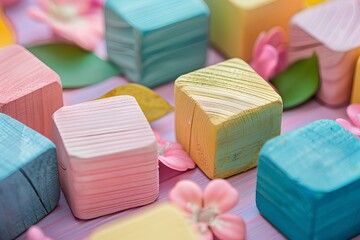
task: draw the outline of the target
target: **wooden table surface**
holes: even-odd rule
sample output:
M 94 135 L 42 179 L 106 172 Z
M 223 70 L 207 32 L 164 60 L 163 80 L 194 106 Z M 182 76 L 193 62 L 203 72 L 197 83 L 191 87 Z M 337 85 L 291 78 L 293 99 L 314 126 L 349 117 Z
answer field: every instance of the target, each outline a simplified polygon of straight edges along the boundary
M 48 236 L 57 239 L 84 239 L 97 227 L 109 222 L 119 220 L 136 212 L 141 211 L 152 205 L 167 201 L 167 197 L 170 190 L 179 180 L 186 179 L 193 180 L 204 188 L 210 180 L 197 168 L 193 170 L 182 173 L 171 170 L 162 165 L 160 167 L 160 194 L 158 200 L 153 204 L 139 208 L 129 210 L 87 221 L 78 220 L 73 216 L 62 193 L 58 207 L 50 214 L 37 224 L 41 227 Z M 237 205 L 231 212 L 243 217 L 247 226 L 247 239 L 265 240 L 276 239 L 284 239 L 284 237 L 268 222 L 259 214 L 255 204 L 256 168 L 249 171 L 227 179 L 240 193 L 240 200 Z M 26 7 L 34 3 L 34 0 L 24 0 L 22 3 L 12 8 L 7 9 L 7 14 L 15 26 L 18 36 L 18 42 L 26 46 L 51 39 L 51 33 L 45 25 L 33 21 L 26 16 Z M 282 132 L 284 133 L 303 126 L 316 120 L 323 119 L 335 119 L 339 117 L 345 117 L 345 107 L 341 108 L 331 109 L 321 105 L 314 99 L 302 106 L 284 113 L 282 124 Z M 114 77 L 99 84 L 80 89 L 64 90 L 64 101 L 65 105 L 70 105 L 94 99 L 102 95 L 117 86 L 127 83 L 127 79 L 120 77 Z M 174 114 L 172 113 L 161 119 L 152 123 L 152 128 L 162 134 L 163 138 L 174 140 Z M 156 92 L 173 104 L 173 84 L 172 82 L 155 89 Z M 209 48 L 208 60 L 207 65 L 211 65 L 225 59 L 215 51 Z M 104 49 L 104 43 L 97 49 L 97 53 L 101 56 L 106 56 Z M 25 239 L 24 234 L 18 239 Z M 360 236 L 354 238 L 360 240 Z

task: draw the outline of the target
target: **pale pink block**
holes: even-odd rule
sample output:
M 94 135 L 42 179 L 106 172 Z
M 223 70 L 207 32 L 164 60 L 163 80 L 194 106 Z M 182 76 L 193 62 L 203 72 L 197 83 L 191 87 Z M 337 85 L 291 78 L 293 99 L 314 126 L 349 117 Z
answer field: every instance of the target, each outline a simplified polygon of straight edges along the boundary
M 134 98 L 129 96 L 121 96 L 88 102 L 61 108 L 53 115 L 53 128 L 59 163 L 59 171 L 62 188 L 74 215 L 81 219 L 88 219 L 151 203 L 158 197 L 159 189 L 159 182 L 157 152 L 157 145 L 155 137 L 147 120 Z
M 318 54 L 320 66 L 321 81 L 321 87 L 317 97 L 326 104 L 333 106 L 341 105 L 347 103 L 350 99 L 353 77 L 357 60 L 359 55 L 358 49 L 360 46 L 360 28 L 358 27 L 360 20 L 360 0 L 333 0 L 307 9 L 295 15 L 291 21 L 289 35 L 289 62 L 291 63 L 297 60 L 310 57 L 315 52 Z
M 0 112 L 4 113 L 18 120 L 33 129 L 39 132 L 49 138 L 52 138 L 51 121 L 52 114 L 58 109 L 63 106 L 62 89 L 60 78 L 55 72 L 25 49 L 18 45 L 13 45 L 0 49 Z

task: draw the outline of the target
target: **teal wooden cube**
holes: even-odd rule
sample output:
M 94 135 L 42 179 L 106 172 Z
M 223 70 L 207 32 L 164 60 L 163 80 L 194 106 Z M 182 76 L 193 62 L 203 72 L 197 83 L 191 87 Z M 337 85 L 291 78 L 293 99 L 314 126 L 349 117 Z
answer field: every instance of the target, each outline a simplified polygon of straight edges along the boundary
M 48 214 L 57 206 L 60 195 L 60 190 L 58 174 L 56 151 L 55 146 L 50 140 L 21 123 L 6 115 L 0 113 L 0 240 L 13 239 Z
M 109 58 L 122 69 L 130 80 L 149 87 L 154 87 L 169 81 L 175 80 L 178 76 L 200 68 L 205 64 L 208 38 L 209 18 L 209 11 L 207 5 L 201 0 L 148 0 L 144 1 L 124 0 L 107 0 L 105 7 L 105 20 L 106 30 L 105 36 Z
M 278 137 L 266 143 L 261 151 L 258 164 L 258 170 L 256 194 L 256 203 L 260 213 L 285 235 L 291 239 L 346 239 L 360 233 L 360 140 L 335 122 L 328 120 L 321 120 L 308 125 L 302 128 Z

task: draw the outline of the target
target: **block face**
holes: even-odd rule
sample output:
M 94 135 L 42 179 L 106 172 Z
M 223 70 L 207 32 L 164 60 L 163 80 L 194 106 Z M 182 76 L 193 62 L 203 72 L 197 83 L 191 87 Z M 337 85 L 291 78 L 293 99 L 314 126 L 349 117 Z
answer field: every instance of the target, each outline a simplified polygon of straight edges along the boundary
M 308 125 L 302 128 L 276 138 L 267 142 L 261 151 L 259 159 L 256 195 L 257 206 L 262 214 L 276 227 L 288 237 L 292 239 L 346 239 L 359 233 L 360 217 L 358 213 L 360 209 L 358 203 L 360 199 L 360 141 L 354 136 L 334 121 L 326 120 L 321 120 Z
M 360 60 L 358 59 L 355 71 L 355 74 L 353 82 L 352 92 L 351 103 L 355 104 L 359 104 L 360 102 Z
M 64 193 L 75 216 L 81 219 L 88 219 L 147 204 L 153 202 L 158 196 L 159 186 L 157 152 L 157 146 L 155 137 L 145 117 L 135 99 L 129 96 L 120 96 L 64 107 L 57 111 L 53 117 L 53 124 L 55 140 L 59 161 L 61 181 Z
M 122 239 L 129 240 L 140 240 L 144 239 L 155 240 L 166 240 L 170 239 L 177 240 L 181 240 L 185 239 L 192 240 L 200 239 L 199 238 L 190 225 L 182 212 L 175 206 L 168 204 L 162 204 L 144 212 L 130 217 L 120 222 L 109 224 L 95 231 L 90 237 L 91 240 L 116 240 L 120 235 Z
M 278 25 L 287 31 L 288 27 L 288 22 L 295 13 L 301 10 L 304 4 L 303 0 L 258 0 L 254 1 L 240 0 L 227 0 L 223 1 L 213 0 L 205 0 L 209 7 L 211 12 L 211 42 L 222 52 L 229 57 L 237 57 L 249 62 L 251 58 L 254 44 L 258 36 L 261 32 L 266 31 Z M 288 9 L 285 11 L 282 9 Z
M 106 33 L 105 35 L 109 56 L 112 61 L 125 71 L 128 78 L 133 81 L 149 87 L 154 87 L 166 82 L 173 80 L 180 75 L 202 67 L 205 63 L 207 47 L 209 12 L 207 6 L 201 0 L 186 0 L 181 2 L 174 0 L 158 0 L 144 1 L 140 3 L 128 0 L 120 2 L 115 0 L 106 1 L 105 12 Z
M 2 93 L 0 97 L 0 111 L 18 120 L 33 129 L 39 132 L 47 137 L 51 138 L 51 115 L 59 108 L 63 106 L 61 82 L 59 76 L 52 70 L 22 47 L 15 45 L 0 49 L 0 90 Z
M 246 170 L 255 166 L 259 151 L 263 143 L 270 138 L 274 137 L 280 133 L 282 110 L 282 102 L 280 96 L 259 76 L 244 62 L 239 59 L 232 59 L 216 65 L 181 76 L 175 83 L 175 122 L 177 139 L 197 164 L 209 178 L 222 177 L 227 177 Z M 241 159 L 244 155 L 246 152 L 246 159 Z
M 358 48 L 360 47 L 360 43 L 359 39 L 360 31 L 357 27 L 357 20 L 360 15 L 360 7 L 357 0 L 346 0 L 344 1 L 328 1 L 322 4 L 307 9 L 297 14 L 291 19 L 289 35 L 289 59 L 290 63 L 305 58 L 309 57 L 315 52 L 317 53 L 320 67 L 321 83 L 320 91 L 317 96 L 322 102 L 328 105 L 335 106 L 346 104 L 350 100 L 352 84 L 357 60 L 359 56 Z M 353 29 L 350 31 L 339 31 L 339 29 Z
M 1 212 L 0 217 L 0 235 L 2 239 L 13 239 L 32 225 L 36 223 L 53 210 L 57 206 L 60 196 L 60 192 L 55 145 L 49 140 L 43 136 L 19 122 L 4 114 L 0 114 L 0 164 L 2 167 L 0 169 L 0 205 Z

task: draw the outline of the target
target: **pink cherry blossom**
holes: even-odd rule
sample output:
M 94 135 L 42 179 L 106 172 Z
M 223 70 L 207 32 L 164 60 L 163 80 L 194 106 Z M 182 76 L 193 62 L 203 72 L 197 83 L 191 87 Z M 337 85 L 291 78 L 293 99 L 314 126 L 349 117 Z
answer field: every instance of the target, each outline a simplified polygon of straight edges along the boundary
M 50 26 L 54 34 L 66 40 L 76 44 L 86 50 L 94 50 L 103 37 L 104 27 L 102 5 L 103 0 L 81 0 L 76 1 L 72 0 L 37 0 L 41 8 L 34 7 L 30 7 L 28 12 L 30 16 L 39 21 L 44 22 Z
M 259 35 L 257 39 L 254 47 L 252 60 L 250 64 L 255 71 L 262 77 L 267 81 L 272 77 L 284 70 L 286 68 L 287 60 L 287 54 L 285 40 L 285 34 L 282 28 L 276 26 L 267 33 L 263 32 Z
M 235 207 L 238 201 L 239 197 L 237 190 L 230 185 L 226 180 L 220 179 L 215 179 L 209 183 L 203 193 L 198 185 L 191 181 L 187 180 L 183 180 L 177 183 L 175 187 L 170 191 L 169 198 L 171 202 L 183 209 L 186 215 L 189 219 L 194 228 L 201 236 L 203 240 L 212 240 L 214 234 L 218 239 L 229 240 L 244 240 L 246 235 L 246 228 L 243 219 L 239 216 L 225 213 L 234 207 Z
M 168 167 L 175 170 L 180 171 L 186 171 L 186 170 L 195 168 L 195 164 L 179 143 L 173 142 L 167 140 L 163 140 L 160 134 L 154 131 L 154 133 L 156 137 L 158 145 L 158 158 L 160 162 L 161 162 Z
M 29 228 L 27 232 L 27 240 L 52 240 L 52 238 L 46 236 L 40 228 L 36 226 L 33 226 Z
M 351 121 L 352 122 L 340 118 L 336 120 L 337 122 L 353 134 L 359 138 L 360 138 L 360 104 L 351 104 L 353 105 L 349 105 L 347 109 L 347 114 Z

